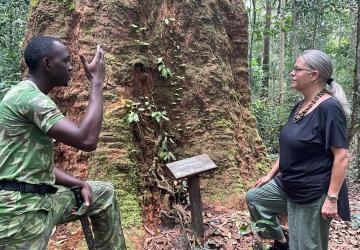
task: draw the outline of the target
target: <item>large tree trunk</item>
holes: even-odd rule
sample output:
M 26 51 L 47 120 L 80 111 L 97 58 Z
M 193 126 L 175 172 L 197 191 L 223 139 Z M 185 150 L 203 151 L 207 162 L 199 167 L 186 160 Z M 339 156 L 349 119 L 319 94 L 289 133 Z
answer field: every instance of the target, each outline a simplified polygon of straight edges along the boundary
M 69 88 L 55 89 L 52 95 L 66 115 L 78 122 L 87 107 L 88 85 L 77 54 L 92 55 L 97 44 L 102 44 L 106 52 L 107 74 L 105 85 L 105 113 L 100 142 L 95 153 L 85 153 L 60 144 L 57 148 L 55 162 L 62 168 L 84 178 L 108 180 L 115 184 L 125 227 L 139 226 L 144 220 L 149 225 L 157 225 L 160 209 L 169 210 L 169 198 L 160 203 L 159 196 L 171 197 L 176 186 L 163 170 L 165 158 L 172 152 L 178 160 L 206 152 L 218 166 L 219 170 L 206 177 L 201 178 L 204 202 L 219 201 L 225 206 L 239 206 L 241 191 L 247 186 L 247 180 L 262 172 L 266 164 L 265 151 L 257 132 L 254 118 L 249 111 L 250 93 L 248 86 L 248 70 L 247 61 L 248 45 L 247 18 L 244 6 L 241 0 L 225 1 L 118 1 L 100 0 L 58 1 L 42 0 L 32 9 L 26 39 L 41 34 L 57 36 L 67 45 L 71 53 L 74 71 Z M 128 125 L 129 109 L 138 114 L 139 122 Z M 160 115 L 160 123 L 151 118 L 152 113 L 166 111 L 169 122 Z M 165 70 L 162 77 L 158 67 L 162 65 Z M 158 58 L 164 59 L 162 64 Z M 140 106 L 147 108 L 143 111 Z M 177 144 L 170 143 L 171 139 Z

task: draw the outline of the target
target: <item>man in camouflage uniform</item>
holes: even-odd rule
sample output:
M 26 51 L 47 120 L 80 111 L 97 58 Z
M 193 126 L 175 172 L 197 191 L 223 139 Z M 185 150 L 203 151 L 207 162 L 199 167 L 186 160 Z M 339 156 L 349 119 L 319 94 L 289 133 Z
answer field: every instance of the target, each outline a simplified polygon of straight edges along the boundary
M 75 124 L 67 118 L 63 116 L 55 104 L 47 95 L 52 88 L 60 86 L 67 86 L 72 69 L 69 52 L 59 40 L 51 37 L 42 36 L 33 38 L 26 47 L 24 54 L 26 63 L 29 69 L 28 79 L 11 88 L 0 103 L 0 249 L 12 250 L 25 249 L 46 249 L 51 232 L 55 225 L 77 219 L 78 217 L 73 210 L 75 206 L 74 196 L 69 187 L 80 186 L 86 212 L 91 218 L 97 249 L 126 249 L 120 221 L 118 205 L 116 200 L 113 186 L 109 183 L 92 181 L 84 182 L 69 175 L 54 167 L 53 160 L 53 139 L 82 150 L 89 151 L 95 150 L 99 135 L 101 125 L 103 109 L 102 90 L 105 72 L 104 51 L 98 46 L 96 54 L 91 63 L 87 63 L 84 56 L 80 56 L 86 75 L 91 83 L 88 109 L 79 125 Z

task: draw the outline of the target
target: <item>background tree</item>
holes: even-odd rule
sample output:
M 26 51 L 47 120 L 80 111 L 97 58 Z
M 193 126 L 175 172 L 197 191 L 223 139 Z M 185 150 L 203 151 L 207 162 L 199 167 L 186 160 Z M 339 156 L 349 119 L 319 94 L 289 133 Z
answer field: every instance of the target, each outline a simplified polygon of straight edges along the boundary
M 279 8 L 280 24 L 280 32 L 279 37 L 280 35 L 279 44 L 279 65 L 278 63 L 279 71 L 279 102 L 283 104 L 283 99 L 285 88 L 284 76 L 285 58 L 285 20 L 284 16 L 285 10 L 285 0 L 280 0 Z
M 267 95 L 268 97 L 268 91 L 270 79 L 270 45 L 271 27 L 272 7 L 272 2 L 271 0 L 267 0 L 265 1 L 266 5 L 265 20 L 265 25 L 263 43 L 263 54 L 262 67 L 264 74 L 264 76 L 262 86 L 262 96 L 266 97 Z
M 29 5 L 28 1 L 20 0 L 6 1 L 8 0 L 1 0 L 0 3 L 0 82 L 3 84 L 10 84 L 20 79 L 20 55 L 23 37 L 25 32 L 27 18 Z
M 357 18 L 357 27 L 356 50 L 356 58 L 354 78 L 353 93 L 352 100 L 353 100 L 352 104 L 351 123 L 350 122 L 349 139 L 353 145 L 354 156 L 354 160 L 352 165 L 354 166 L 354 171 L 357 178 L 360 178 L 360 169 L 359 167 L 360 159 L 359 155 L 360 151 L 360 136 L 359 129 L 360 121 L 359 123 L 360 113 L 360 18 Z M 357 13 L 357 17 L 360 17 L 360 5 L 358 0 Z

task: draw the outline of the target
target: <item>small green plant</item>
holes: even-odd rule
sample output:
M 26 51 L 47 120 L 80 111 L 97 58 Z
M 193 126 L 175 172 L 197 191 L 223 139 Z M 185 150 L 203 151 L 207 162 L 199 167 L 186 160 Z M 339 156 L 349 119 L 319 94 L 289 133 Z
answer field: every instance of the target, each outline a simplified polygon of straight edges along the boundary
M 75 11 L 76 7 L 75 3 L 73 2 L 71 3 L 69 3 L 68 6 L 68 10 L 71 12 Z
M 143 41 L 143 37 L 144 38 L 142 35 L 146 29 L 145 27 L 141 27 L 137 25 L 133 24 L 131 24 L 131 28 L 135 31 L 139 39 L 136 39 L 135 41 L 136 45 L 146 47 L 151 45 L 150 43 Z
M 255 222 L 250 221 L 244 221 L 238 218 L 233 218 L 233 220 L 238 221 L 240 222 L 239 229 L 239 234 L 242 235 L 246 235 L 252 233 L 253 233 L 252 238 L 252 245 L 254 250 L 264 250 L 268 248 L 262 246 L 262 242 L 259 242 L 255 241 L 254 243 L 254 235 L 260 233 L 258 232 L 262 232 L 266 231 L 266 228 L 264 227 L 260 227 L 262 226 L 258 224 L 273 225 L 275 224 L 272 221 L 264 219 L 259 220 Z
M 352 215 L 352 222 L 351 224 L 352 228 L 356 230 L 360 229 L 360 214 L 356 214 Z
M 165 135 L 162 137 L 161 146 L 159 154 L 160 159 L 164 161 L 164 162 L 168 162 L 172 160 L 176 160 L 176 158 L 172 151 L 172 149 L 175 145 L 175 142 L 171 139 L 173 138 L 169 137 L 167 133 L 165 131 Z
M 169 118 L 166 116 L 167 112 L 165 111 L 153 111 L 155 112 L 151 112 L 151 117 L 155 119 L 158 123 L 160 123 L 162 119 L 169 121 Z
M 144 27 L 139 27 L 138 25 L 132 24 L 131 25 L 131 26 L 135 31 L 138 35 L 145 31 L 147 29 Z
M 172 22 L 176 20 L 173 18 L 166 18 L 163 20 L 166 25 L 169 25 L 171 21 Z
M 274 223 L 268 220 L 262 219 L 255 222 L 249 222 L 245 224 L 242 225 L 239 229 L 239 233 L 243 235 L 246 234 L 247 234 L 250 232 L 252 232 L 256 234 L 260 232 L 262 232 L 266 231 L 266 228 L 262 227 L 259 227 L 259 224 L 274 225 Z
M 158 66 L 158 71 L 160 72 L 161 76 L 165 77 L 167 79 L 169 77 L 173 77 L 173 75 L 170 69 L 167 67 L 166 66 L 164 61 L 163 58 L 159 57 L 158 59 L 157 57 L 156 63 Z
M 31 8 L 33 8 L 37 7 L 40 1 L 41 0 L 31 0 L 30 3 Z
M 167 117 L 167 111 L 163 110 L 164 111 L 158 111 L 157 107 L 152 103 L 150 101 L 148 97 L 144 97 L 144 102 L 134 102 L 130 100 L 126 100 L 126 104 L 125 105 L 128 110 L 128 115 L 127 113 L 126 119 L 128 124 L 134 123 L 138 123 L 140 120 L 141 115 L 149 117 L 158 123 L 158 124 L 162 122 L 163 120 L 167 121 L 171 120 Z
M 83 30 L 84 34 L 87 35 L 91 36 L 93 33 L 93 31 L 91 27 L 85 27 Z
M 128 114 L 127 119 L 127 121 L 129 124 L 135 122 L 135 123 L 139 122 L 139 117 L 138 113 L 137 113 L 133 111 L 132 111 Z
M 140 112 L 144 111 L 144 108 L 140 107 L 141 103 L 139 102 L 134 102 L 130 100 L 126 100 L 126 104 L 125 105 L 129 112 L 126 117 L 127 123 L 129 124 L 133 123 L 137 123 L 140 121 L 139 114 L 140 116 Z

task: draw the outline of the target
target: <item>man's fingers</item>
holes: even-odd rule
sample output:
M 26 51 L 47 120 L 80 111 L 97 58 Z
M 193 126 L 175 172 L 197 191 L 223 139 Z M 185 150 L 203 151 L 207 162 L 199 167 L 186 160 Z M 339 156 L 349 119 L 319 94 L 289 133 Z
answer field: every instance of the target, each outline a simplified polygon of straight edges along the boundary
M 84 67 L 86 66 L 87 62 L 84 56 L 85 55 L 80 54 L 80 59 Z
M 103 63 L 105 63 L 105 52 L 102 48 L 102 54 L 101 52 L 102 57 L 103 58 L 101 58 Z
M 97 50 L 94 58 L 93 59 L 94 62 L 98 62 L 100 61 L 102 56 L 101 57 L 102 51 L 102 49 L 100 45 L 97 45 Z

